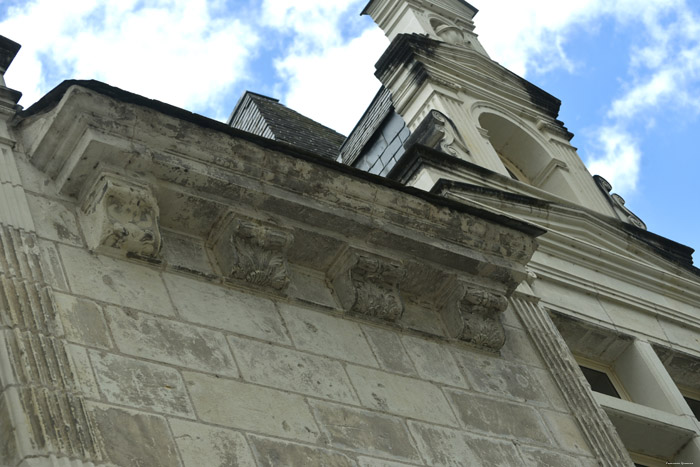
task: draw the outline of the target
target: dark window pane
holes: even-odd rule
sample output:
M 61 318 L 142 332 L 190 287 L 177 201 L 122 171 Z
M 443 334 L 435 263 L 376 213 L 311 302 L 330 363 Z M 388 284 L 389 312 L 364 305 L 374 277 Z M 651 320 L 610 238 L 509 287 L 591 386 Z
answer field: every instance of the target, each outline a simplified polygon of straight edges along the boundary
M 690 407 L 696 418 L 696 419 L 700 420 L 700 401 L 686 397 L 684 397 L 686 401 Z
M 617 398 L 621 398 L 607 374 L 600 371 L 580 366 L 581 369 L 586 379 L 591 386 L 592 390 L 604 394 Z

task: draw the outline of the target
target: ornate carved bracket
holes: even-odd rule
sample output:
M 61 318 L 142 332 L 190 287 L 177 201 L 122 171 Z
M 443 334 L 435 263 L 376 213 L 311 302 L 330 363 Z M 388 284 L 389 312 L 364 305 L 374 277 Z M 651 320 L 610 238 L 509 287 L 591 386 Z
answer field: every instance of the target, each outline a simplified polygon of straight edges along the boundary
M 155 257 L 160 250 L 161 238 L 159 227 L 159 209 L 156 200 L 149 187 L 113 174 L 103 173 L 83 197 L 82 208 L 85 214 L 84 230 L 89 248 L 94 250 L 104 248 L 120 250 L 124 254 L 129 253 L 146 257 Z
M 258 221 L 236 217 L 231 214 L 223 222 L 223 227 L 216 235 L 213 244 L 213 249 L 224 274 L 229 277 L 259 287 L 269 287 L 280 291 L 285 290 L 289 282 L 289 275 L 287 261 L 287 252 L 293 240 L 292 234 L 272 225 L 262 223 Z
M 401 316 L 405 307 L 399 293 L 399 283 L 405 275 L 405 271 L 401 263 L 379 256 L 364 252 L 351 251 L 341 260 L 341 264 L 332 280 L 333 287 L 343 307 L 348 313 L 395 323 Z
M 611 193 L 612 189 L 612 185 L 604 178 L 598 175 L 594 175 L 593 177 L 596 183 L 608 200 L 620 218 L 625 221 L 643 230 L 647 230 L 647 227 L 644 222 L 625 206 L 625 201 L 619 194 Z
M 505 332 L 501 320 L 502 313 L 506 310 L 508 303 L 505 296 L 482 288 L 467 286 L 462 297 L 448 306 L 446 320 L 451 337 L 456 337 L 478 348 L 490 351 L 498 351 L 505 344 Z
M 405 142 L 405 147 L 409 147 L 415 144 L 419 144 L 433 148 L 462 159 L 468 160 L 470 155 L 469 149 L 452 121 L 442 113 L 436 110 L 431 110 L 414 131 L 409 139 Z

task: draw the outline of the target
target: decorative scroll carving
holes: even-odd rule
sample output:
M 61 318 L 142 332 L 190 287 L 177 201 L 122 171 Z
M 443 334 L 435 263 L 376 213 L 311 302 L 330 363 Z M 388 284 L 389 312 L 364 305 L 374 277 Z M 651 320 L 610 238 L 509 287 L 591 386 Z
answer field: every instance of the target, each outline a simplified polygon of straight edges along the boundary
M 442 133 L 443 137 L 439 144 L 439 149 L 446 153 L 462 159 L 467 159 L 470 153 L 464 141 L 453 122 L 447 117 L 437 110 L 433 110 L 431 113 L 432 118 L 437 122 L 436 128 L 438 132 Z
M 293 235 L 274 226 L 247 219 L 235 218 L 231 214 L 225 221 L 224 226 L 214 247 L 220 265 L 227 276 L 260 287 L 269 287 L 280 291 L 286 289 L 289 282 L 289 275 L 287 261 L 287 252 L 293 240 Z
M 101 461 L 102 457 L 98 435 L 87 412 L 58 323 L 52 290 L 44 281 L 34 236 L 15 229 L 0 225 L 0 360 L 7 358 L 13 371 L 0 371 L 0 387 L 9 388 L 0 397 L 5 397 L 9 406 L 19 409 L 20 419 L 3 420 L 0 414 L 0 425 L 21 426 L 14 434 L 18 446 L 31 447 L 37 452 L 21 452 L 25 455 L 51 455 Z
M 382 320 L 395 323 L 402 315 L 404 308 L 403 302 L 399 294 L 399 283 L 405 275 L 405 271 L 401 263 L 378 256 L 363 252 L 351 252 L 344 260 L 339 272 L 333 279 L 333 287 L 343 307 L 348 313 Z
M 563 339 L 546 311 L 539 305 L 522 298 L 510 298 L 511 308 L 517 313 L 562 393 L 595 455 L 601 466 L 614 467 L 622 465 L 633 465 L 624 446 L 611 422 L 595 400 L 577 364 Z
M 604 178 L 598 175 L 594 175 L 593 178 L 598 186 L 605 195 L 619 217 L 623 220 L 643 230 L 647 230 L 647 227 L 644 222 L 625 206 L 625 201 L 619 194 L 611 193 L 612 189 L 612 185 Z
M 156 199 L 148 187 L 115 175 L 106 173 L 101 175 L 91 189 L 85 195 L 83 201 L 83 210 L 86 214 L 85 233 L 90 249 L 106 248 L 119 250 L 123 252 L 146 257 L 154 257 L 158 254 L 161 244 L 161 237 L 159 229 L 159 211 Z
M 498 351 L 505 344 L 505 332 L 501 320 L 501 316 L 509 304 L 505 296 L 485 289 L 468 286 L 465 290 L 464 295 L 450 307 L 448 305 L 448 316 L 446 320 L 451 336 L 458 338 L 478 348 L 491 351 Z
M 436 110 L 431 110 L 412 133 L 411 137 L 405 142 L 405 147 L 409 148 L 413 145 L 418 144 L 433 148 L 462 159 L 469 159 L 470 152 L 465 142 L 451 119 L 450 119 L 442 113 Z

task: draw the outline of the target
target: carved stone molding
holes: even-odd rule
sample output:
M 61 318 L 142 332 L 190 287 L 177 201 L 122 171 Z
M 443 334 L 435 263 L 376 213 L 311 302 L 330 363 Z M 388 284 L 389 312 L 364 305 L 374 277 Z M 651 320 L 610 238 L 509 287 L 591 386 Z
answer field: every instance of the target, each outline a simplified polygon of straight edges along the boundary
M 347 313 L 391 322 L 395 322 L 403 315 L 404 305 L 399 293 L 399 284 L 405 275 L 404 266 L 399 262 L 365 252 L 351 250 L 341 259 L 340 264 L 331 278 L 334 289 L 343 307 Z
M 149 187 L 113 174 L 103 173 L 83 197 L 82 208 L 85 214 L 84 230 L 89 248 L 96 250 L 105 248 L 145 257 L 156 257 L 161 246 L 161 236 L 159 228 L 159 209 L 156 200 Z
M 293 240 L 292 234 L 273 225 L 229 214 L 224 220 L 221 229 L 217 232 L 213 241 L 213 249 L 224 274 L 228 277 L 259 287 L 267 287 L 280 291 L 285 290 L 289 282 L 289 276 L 287 260 L 287 252 Z
M 525 298 L 510 298 L 511 306 L 521 320 L 533 343 L 539 352 L 570 408 L 600 465 L 606 467 L 613 467 L 632 464 L 628 454 L 612 423 L 596 401 L 585 379 L 567 346 L 546 310 L 539 305 Z
M 593 177 L 596 183 L 608 200 L 621 220 L 625 221 L 643 230 L 647 230 L 647 226 L 644 222 L 625 206 L 625 201 L 619 194 L 611 193 L 612 189 L 612 185 L 604 178 L 598 175 L 594 175 Z
M 477 348 L 490 351 L 498 351 L 505 344 L 505 333 L 501 319 L 502 313 L 506 310 L 508 303 L 505 296 L 479 287 L 471 286 L 466 286 L 462 296 L 446 306 L 445 320 L 451 336 L 464 341 Z

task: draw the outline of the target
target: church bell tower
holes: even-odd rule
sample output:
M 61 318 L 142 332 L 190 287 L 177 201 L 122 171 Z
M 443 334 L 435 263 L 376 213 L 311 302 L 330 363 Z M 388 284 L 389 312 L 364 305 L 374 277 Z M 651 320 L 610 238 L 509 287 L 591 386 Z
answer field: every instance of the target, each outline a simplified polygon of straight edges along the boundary
M 573 136 L 557 118 L 560 106 L 559 100 L 491 59 L 479 41 L 473 20 L 479 10 L 463 0 L 372 0 L 364 9 L 393 42 L 377 64 L 376 75 L 390 94 L 395 111 L 401 116 L 413 134 L 429 132 L 430 120 L 446 121 L 450 142 L 442 144 L 442 150 L 472 165 L 475 170 L 462 169 L 455 171 L 429 164 L 411 165 L 413 169 L 398 176 L 403 182 L 431 191 L 436 180 L 447 179 L 485 185 L 491 188 L 518 193 L 555 202 L 573 203 L 604 215 L 619 217 L 609 196 L 591 176 L 569 141 Z M 477 167 L 502 176 L 476 176 Z M 628 216 L 625 211 L 621 217 L 626 221 Z

